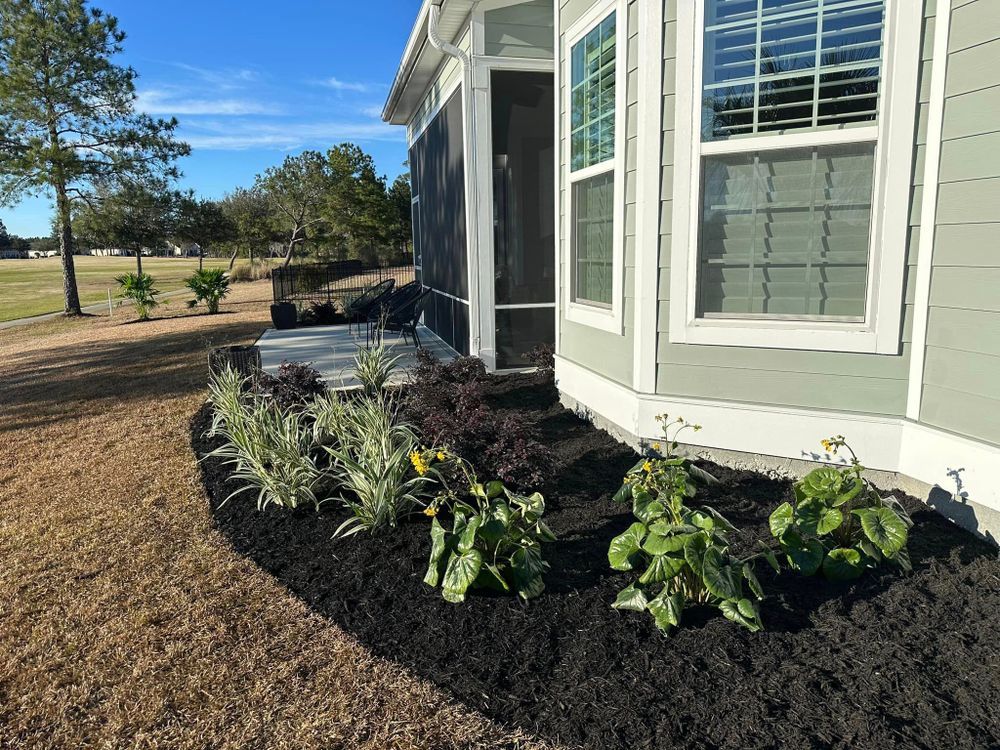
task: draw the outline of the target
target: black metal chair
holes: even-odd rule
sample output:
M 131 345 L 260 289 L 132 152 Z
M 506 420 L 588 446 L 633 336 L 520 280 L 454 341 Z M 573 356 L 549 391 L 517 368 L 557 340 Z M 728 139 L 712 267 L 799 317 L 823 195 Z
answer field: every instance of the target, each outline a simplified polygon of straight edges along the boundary
M 426 289 L 413 298 L 394 308 L 387 311 L 377 323 L 379 338 L 386 331 L 397 332 L 402 335 L 404 343 L 408 343 L 408 336 L 413 338 L 415 347 L 422 348 L 417 330 L 420 318 L 431 293 L 431 289 Z
M 357 298 L 345 306 L 345 315 L 348 319 L 350 331 L 354 322 L 366 322 L 372 309 L 379 309 L 383 301 L 388 298 L 391 294 L 395 285 L 395 279 L 387 279 L 367 289 Z
M 389 295 L 381 300 L 379 304 L 369 310 L 367 321 L 368 327 L 368 341 L 371 341 L 374 330 L 378 325 L 379 320 L 391 311 L 403 306 L 419 296 L 423 288 L 420 282 L 415 281 L 406 284 L 396 289 Z

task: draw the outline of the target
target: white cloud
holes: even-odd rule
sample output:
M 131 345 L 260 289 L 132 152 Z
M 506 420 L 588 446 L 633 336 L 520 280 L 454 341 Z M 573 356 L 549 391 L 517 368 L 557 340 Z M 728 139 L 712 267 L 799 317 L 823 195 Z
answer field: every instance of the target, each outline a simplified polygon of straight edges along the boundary
M 234 151 L 257 149 L 285 151 L 308 147 L 323 148 L 344 141 L 366 142 L 377 141 L 399 142 L 404 139 L 404 129 L 380 123 L 364 122 L 298 122 L 268 123 L 238 121 L 234 122 L 200 122 L 190 127 L 184 127 L 180 137 L 195 149 L 206 150 Z
M 192 73 L 206 83 L 223 90 L 229 90 L 243 88 L 248 84 L 259 81 L 261 77 L 257 71 L 245 68 L 223 69 L 217 70 L 204 68 L 180 62 L 170 63 L 177 68 Z
M 361 82 L 353 82 L 343 81 L 335 77 L 331 77 L 321 82 L 323 85 L 338 91 L 347 91 L 360 93 L 364 93 L 370 91 L 372 87 L 368 84 Z
M 176 115 L 225 116 L 270 115 L 282 114 L 283 110 L 271 104 L 247 99 L 225 98 L 202 98 L 186 96 L 164 89 L 148 89 L 137 93 L 136 109 L 151 115 Z
M 366 107 L 361 110 L 362 114 L 368 117 L 381 120 L 383 108 L 381 105 L 375 105 Z

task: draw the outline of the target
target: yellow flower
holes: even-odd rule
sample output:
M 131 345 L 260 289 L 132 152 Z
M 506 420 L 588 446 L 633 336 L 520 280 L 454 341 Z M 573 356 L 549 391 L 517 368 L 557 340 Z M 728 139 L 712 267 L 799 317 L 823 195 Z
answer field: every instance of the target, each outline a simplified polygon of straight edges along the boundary
M 414 451 L 410 456 L 411 463 L 416 471 L 420 476 L 424 476 L 427 472 L 428 468 L 420 452 Z
M 651 462 L 647 460 L 643 465 L 643 470 L 649 474 L 652 470 L 653 466 Z
M 651 447 L 654 451 L 659 452 L 661 451 L 661 444 L 658 442 L 656 442 L 651 445 Z
M 436 453 L 436 457 L 438 461 L 443 461 L 446 459 L 446 455 L 443 451 L 439 451 Z
M 434 517 L 438 514 L 438 510 L 433 506 L 429 506 L 423 510 L 423 514 L 429 517 Z

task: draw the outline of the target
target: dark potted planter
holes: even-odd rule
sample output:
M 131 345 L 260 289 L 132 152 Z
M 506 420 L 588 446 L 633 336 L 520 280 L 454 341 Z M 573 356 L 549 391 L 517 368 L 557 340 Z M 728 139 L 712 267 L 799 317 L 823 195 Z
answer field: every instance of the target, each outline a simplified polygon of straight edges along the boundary
M 283 302 L 282 303 L 272 304 L 270 308 L 272 322 L 275 328 L 279 330 L 287 330 L 296 328 L 297 320 L 297 309 L 295 303 Z
M 243 377 L 256 380 L 261 371 L 261 360 L 260 349 L 255 345 L 250 346 L 232 346 L 219 348 L 211 350 L 209 354 L 209 370 L 212 375 L 216 375 L 229 366 Z

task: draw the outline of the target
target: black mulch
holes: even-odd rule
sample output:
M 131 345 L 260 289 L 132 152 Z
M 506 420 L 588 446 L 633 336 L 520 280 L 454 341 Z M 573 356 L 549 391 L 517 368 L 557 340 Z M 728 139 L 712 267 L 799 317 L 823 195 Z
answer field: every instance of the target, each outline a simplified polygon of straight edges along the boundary
M 912 575 L 874 574 L 848 586 L 758 569 L 768 597 L 761 607 L 767 632 L 752 635 L 711 611 L 686 610 L 684 627 L 667 640 L 642 615 L 609 608 L 628 575 L 611 572 L 605 559 L 609 540 L 631 523 L 628 510 L 609 501 L 636 456 L 627 448 L 559 406 L 554 389 L 524 376 L 495 380 L 491 395 L 497 408 L 520 408 L 557 454 L 558 466 L 546 490 L 548 522 L 561 539 L 545 549 L 550 568 L 545 595 L 525 605 L 514 599 L 474 596 L 464 605 L 451 605 L 422 583 L 429 546 L 427 518 L 419 515 L 390 536 L 330 541 L 343 516 L 332 504 L 322 512 L 258 512 L 250 495 L 217 507 L 232 489 L 214 461 L 202 465 L 217 525 L 238 551 L 256 561 L 314 609 L 344 627 L 376 653 L 399 662 L 495 720 L 564 744 L 601 750 L 645 748 L 1000 748 L 1000 565 L 995 548 L 958 529 L 917 500 L 905 498 L 917 524 L 911 535 Z M 791 496 L 791 483 L 706 464 L 723 482 L 702 496 L 741 529 L 735 546 L 748 548 L 758 539 L 769 540 L 767 517 L 770 509 Z M 200 455 L 212 446 L 202 437 L 208 415 L 205 409 L 192 422 L 193 447 Z

